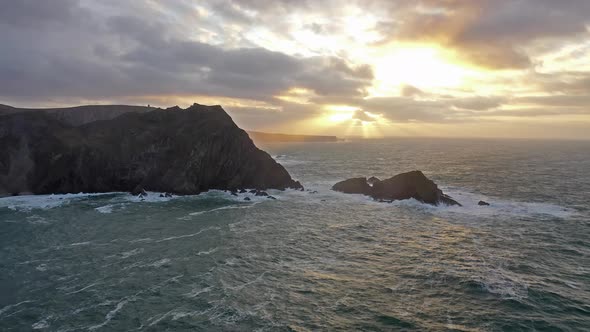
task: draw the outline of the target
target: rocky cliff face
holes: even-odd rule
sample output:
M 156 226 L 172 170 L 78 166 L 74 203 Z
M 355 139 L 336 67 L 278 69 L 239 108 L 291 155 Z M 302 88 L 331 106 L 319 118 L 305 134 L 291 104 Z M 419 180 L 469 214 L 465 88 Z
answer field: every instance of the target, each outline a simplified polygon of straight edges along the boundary
M 109 120 L 96 121 L 77 126 L 71 124 L 48 112 L 23 112 L 0 117 L 0 146 L 6 147 L 0 150 L 0 195 L 92 192 L 133 191 L 142 188 L 146 190 L 186 194 L 193 194 L 213 189 L 224 189 L 233 190 L 243 188 L 270 189 L 301 188 L 299 182 L 294 181 L 285 169 L 266 153 L 255 146 L 245 131 L 241 130 L 220 106 L 205 106 L 196 104 L 184 110 L 177 108 L 140 112 L 129 112 Z
M 443 193 L 433 181 L 429 179 L 420 171 L 410 171 L 412 172 L 403 173 L 382 181 L 374 177 L 369 180 L 365 178 L 354 178 L 342 181 L 334 185 L 332 189 L 338 191 L 346 193 L 366 195 L 380 201 L 386 201 L 403 200 L 413 198 L 421 202 L 433 205 L 445 204 L 446 205 L 461 205 L 447 195 Z

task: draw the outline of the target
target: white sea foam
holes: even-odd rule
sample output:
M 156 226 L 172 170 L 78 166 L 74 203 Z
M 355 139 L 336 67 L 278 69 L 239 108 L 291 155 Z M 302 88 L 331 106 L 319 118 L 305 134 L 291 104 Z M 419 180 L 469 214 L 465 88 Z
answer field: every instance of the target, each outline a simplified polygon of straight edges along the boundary
M 204 288 L 198 288 L 194 289 L 190 292 L 184 295 L 190 298 L 194 298 L 201 294 L 209 292 L 214 288 L 211 286 Z
M 108 312 L 106 316 L 105 315 L 105 320 L 100 324 L 91 326 L 87 329 L 90 331 L 98 329 L 108 324 L 117 313 L 118 312 L 127 304 L 129 300 L 128 299 L 124 299 L 118 303 L 117 304 L 115 308 Z
M 225 206 L 208 210 L 189 213 L 189 215 L 194 216 L 210 213 L 223 210 L 240 209 L 247 209 L 251 208 L 260 202 L 253 202 L 255 203 L 240 205 L 235 205 Z
M 158 242 L 162 242 L 179 239 L 188 238 L 196 236 L 204 232 L 212 230 L 218 230 L 221 228 L 217 227 L 210 227 L 201 230 L 195 233 L 180 235 L 176 236 L 172 236 L 155 241 Z
M 26 218 L 27 222 L 29 222 L 30 224 L 45 225 L 50 223 L 44 218 L 40 216 L 36 215 L 33 215 Z
M 70 247 L 85 246 L 91 244 L 91 241 L 83 241 L 85 242 L 80 242 L 69 244 Z
M 123 196 L 123 200 L 136 203 L 139 202 L 151 203 L 166 202 L 176 199 L 181 198 L 187 198 L 196 197 L 196 195 L 185 195 L 187 196 L 172 195 L 168 197 L 165 197 L 165 193 L 161 192 L 156 192 L 148 191 L 145 196 L 141 197 L 133 195 L 128 193 Z
M 483 216 L 496 216 L 500 215 L 521 216 L 547 215 L 559 218 L 568 218 L 577 214 L 576 210 L 550 203 L 526 202 L 486 196 L 454 188 L 442 189 L 452 197 L 463 205 L 462 207 L 454 206 L 441 206 L 436 208 L 439 212 L 464 213 Z M 481 200 L 490 203 L 490 206 L 479 206 L 478 203 Z
M 42 271 L 42 272 L 47 270 L 48 268 L 49 267 L 45 264 L 41 264 L 37 266 L 36 269 L 36 270 L 41 271 Z
M 28 212 L 37 209 L 50 209 L 71 203 L 72 202 L 82 200 L 92 196 L 96 196 L 114 194 L 116 193 L 80 193 L 78 194 L 65 194 L 43 195 L 33 195 L 17 196 L 0 198 L 0 208 L 7 208 L 15 211 Z
M 15 304 L 14 304 L 6 306 L 1 309 L 0 310 L 0 316 L 1 316 L 7 311 L 11 309 L 27 303 L 32 303 L 36 301 L 30 300 L 26 300 Z
M 159 260 L 149 264 L 144 265 L 144 266 L 149 267 L 161 267 L 166 265 L 172 261 L 168 258 L 164 258 L 164 259 Z
M 133 243 L 146 242 L 150 242 L 154 240 L 151 238 L 140 238 L 138 239 L 130 240 L 129 243 Z
M 205 251 L 200 251 L 196 254 L 199 256 L 205 255 L 209 255 L 217 251 L 219 249 L 216 247 L 209 250 Z
M 52 316 L 45 318 L 31 325 L 32 329 L 44 329 L 50 327 L 50 324 L 48 323 L 48 319 L 51 319 L 52 317 Z
M 528 288 L 527 284 L 515 277 L 511 276 L 500 269 L 489 270 L 487 274 L 479 278 L 475 278 L 475 281 L 479 282 L 486 291 L 490 293 L 499 295 L 503 298 L 521 300 L 528 296 Z
M 109 214 L 113 212 L 115 208 L 120 207 L 124 207 L 124 205 L 122 204 L 109 204 L 107 205 L 95 208 L 96 211 L 100 213 L 107 214 Z
M 66 295 L 69 295 L 79 293 L 83 291 L 91 288 L 97 285 L 102 284 L 100 282 L 98 283 L 93 283 L 82 288 L 77 290 L 66 293 Z
M 526 202 L 483 195 L 456 188 L 448 188 L 442 187 L 443 191 L 457 201 L 463 206 L 448 206 L 444 205 L 434 206 L 422 203 L 414 199 L 403 200 L 395 201 L 389 204 L 376 201 L 369 196 L 352 194 L 346 194 L 337 192 L 327 189 L 318 189 L 318 194 L 314 195 L 309 195 L 309 199 L 325 199 L 329 202 L 337 198 L 339 202 L 348 201 L 360 204 L 366 204 L 378 206 L 406 206 L 437 214 L 462 214 L 475 215 L 484 217 L 505 216 L 524 216 L 547 215 L 559 218 L 568 218 L 579 214 L 576 210 L 550 203 Z M 490 206 L 478 206 L 480 200 L 490 203 Z
M 142 248 L 137 248 L 132 250 L 124 252 L 121 253 L 120 256 L 122 259 L 125 259 L 130 257 L 144 252 L 144 249 Z

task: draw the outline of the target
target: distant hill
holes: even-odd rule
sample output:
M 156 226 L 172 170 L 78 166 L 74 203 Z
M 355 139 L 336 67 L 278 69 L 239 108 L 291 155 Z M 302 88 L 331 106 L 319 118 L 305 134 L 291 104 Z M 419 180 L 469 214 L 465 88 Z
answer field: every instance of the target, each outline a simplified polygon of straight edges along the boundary
M 252 131 L 248 131 L 249 136 L 256 142 L 262 143 L 277 142 L 335 142 L 339 140 L 336 136 L 329 136 L 307 135 L 294 135 L 286 134 L 268 133 Z

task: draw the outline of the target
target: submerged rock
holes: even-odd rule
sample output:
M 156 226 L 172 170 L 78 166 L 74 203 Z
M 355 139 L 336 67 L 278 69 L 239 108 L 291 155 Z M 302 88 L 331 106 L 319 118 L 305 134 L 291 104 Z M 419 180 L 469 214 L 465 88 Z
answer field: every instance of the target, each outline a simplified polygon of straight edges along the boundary
M 334 185 L 332 189 L 339 192 L 367 195 L 379 201 L 388 202 L 398 200 L 403 200 L 413 198 L 421 202 L 433 205 L 445 204 L 446 205 L 461 205 L 449 196 L 443 193 L 433 181 L 429 179 L 419 170 L 410 172 L 399 174 L 391 178 L 381 181 L 374 182 L 371 187 L 365 178 L 356 178 L 345 180 Z
M 152 191 L 179 194 L 196 194 L 213 189 L 255 188 L 260 190 L 271 189 L 302 188 L 301 184 L 293 180 L 285 168 L 273 160 L 270 155 L 256 147 L 246 132 L 239 128 L 220 106 L 206 106 L 195 104 L 185 110 L 151 110 L 144 112 L 128 112 L 114 118 L 77 125 L 62 121 L 57 117 L 42 111 L 31 111 L 0 116 L 0 196 L 29 192 L 36 194 L 125 191 L 135 193 L 137 188 Z
M 486 202 L 482 200 L 478 202 L 478 205 L 481 206 L 490 206 L 490 203 Z
M 244 201 L 251 201 L 251 198 L 250 197 L 246 197 L 245 196 Z

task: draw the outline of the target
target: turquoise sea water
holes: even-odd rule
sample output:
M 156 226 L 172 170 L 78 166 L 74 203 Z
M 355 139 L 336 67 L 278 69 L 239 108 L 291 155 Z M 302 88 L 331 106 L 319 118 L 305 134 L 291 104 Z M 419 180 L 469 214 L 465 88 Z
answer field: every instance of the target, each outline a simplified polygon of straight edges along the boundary
M 425 330 L 442 331 L 589 331 L 590 325 L 590 142 L 492 140 L 386 139 L 331 143 L 271 144 L 264 147 L 312 192 L 270 191 L 278 200 L 254 197 L 249 202 L 219 191 L 196 196 L 161 198 L 154 192 L 144 201 L 123 193 L 0 198 L 0 331 L 254 331 L 360 330 L 371 331 Z M 376 176 L 384 178 L 420 168 L 464 207 L 431 207 L 412 201 L 379 204 L 365 197 L 332 192 L 330 188 L 336 181 L 355 176 Z M 489 207 L 476 206 L 480 198 L 493 204 Z

